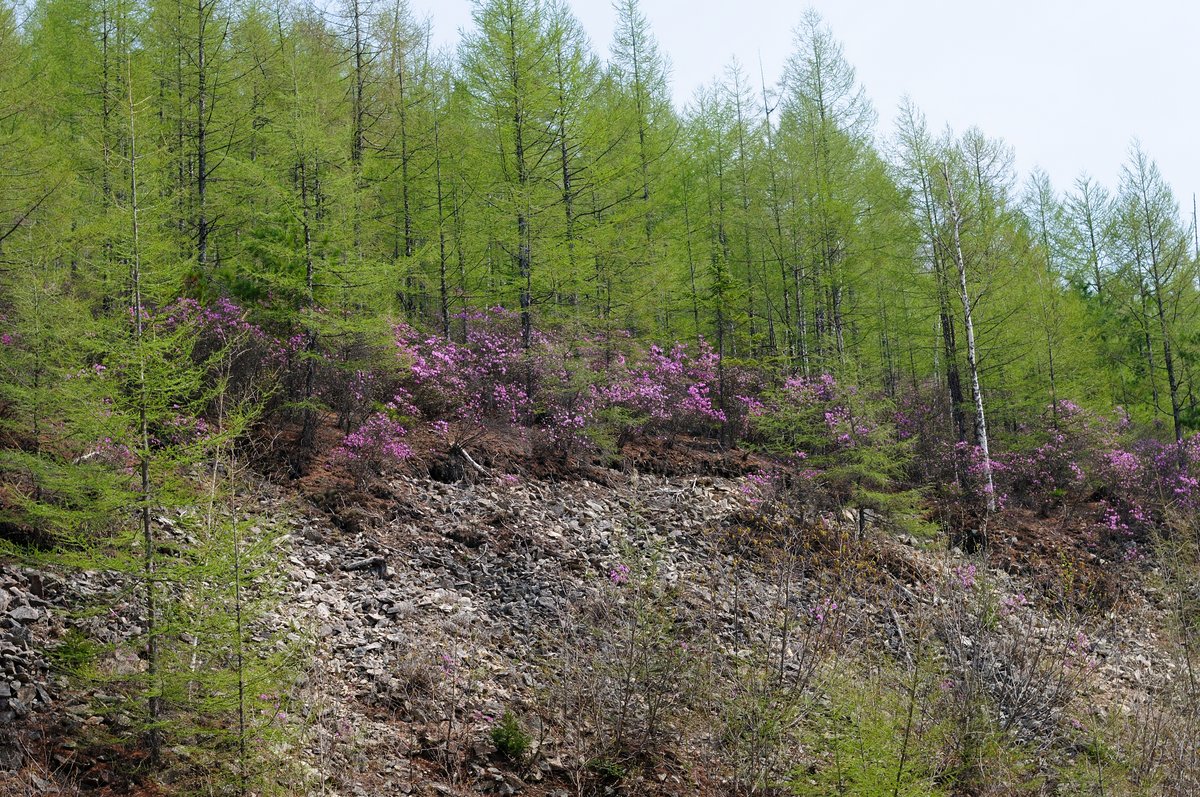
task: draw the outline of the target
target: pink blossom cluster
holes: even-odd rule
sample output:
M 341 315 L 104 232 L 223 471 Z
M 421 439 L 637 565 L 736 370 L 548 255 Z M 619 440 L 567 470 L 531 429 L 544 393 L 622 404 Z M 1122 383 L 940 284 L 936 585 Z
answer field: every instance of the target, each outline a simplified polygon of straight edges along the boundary
M 180 412 L 180 407 L 175 405 L 176 414 L 166 420 L 163 425 L 162 435 L 164 439 L 175 445 L 186 445 L 204 441 L 216 431 L 204 418 Z
M 519 331 L 510 313 L 497 307 L 485 312 L 471 315 L 474 322 L 462 344 L 434 335 L 423 335 L 407 324 L 396 324 L 393 329 L 395 343 L 401 360 L 409 367 L 415 398 L 432 416 L 452 419 L 476 425 L 494 420 L 513 425 L 522 424 L 534 408 L 529 392 L 531 372 L 527 370 L 527 358 L 521 346 Z
M 774 476 L 760 473 L 751 473 L 746 476 L 739 488 L 742 494 L 747 497 L 749 504 L 756 507 L 764 503 L 776 485 L 776 480 Z
M 791 394 L 799 400 L 811 402 L 816 401 L 827 402 L 835 399 L 839 388 L 838 382 L 832 374 L 824 373 L 816 377 L 795 376 L 786 380 L 783 387 L 785 391 Z
M 399 423 L 383 412 L 377 412 L 369 416 L 366 421 L 354 431 L 346 435 L 334 453 L 335 457 L 348 462 L 357 462 L 372 466 L 378 467 L 388 462 L 400 462 L 413 456 L 413 451 L 405 440 L 408 431 Z
M 598 396 L 605 404 L 622 407 L 646 418 L 648 426 L 659 427 L 679 425 L 704 427 L 726 422 L 727 414 L 720 406 L 715 390 L 718 380 L 718 355 L 709 343 L 701 338 L 693 355 L 685 343 L 676 343 L 669 351 L 653 344 L 635 365 L 623 357 L 615 363 L 607 384 L 598 390 Z
M 1011 595 L 1006 595 L 1001 601 L 1000 611 L 1002 615 L 1007 616 L 1029 605 L 1030 601 L 1024 593 L 1016 593 Z
M 249 320 L 249 311 L 227 297 L 221 297 L 206 305 L 189 297 L 181 297 L 160 308 L 143 307 L 143 320 L 148 324 L 160 324 L 169 331 L 188 326 L 200 334 L 198 350 L 203 352 L 228 349 L 253 361 L 277 367 L 285 364 L 289 357 L 302 349 L 307 339 L 306 335 L 297 333 L 285 338 L 276 337 L 261 326 Z M 135 309 L 131 307 L 129 312 L 132 319 Z
M 820 600 L 817 604 L 809 609 L 809 615 L 815 621 L 817 625 L 824 625 L 828 620 L 832 619 L 839 609 L 839 604 L 831 598 L 825 597 Z
M 802 481 L 811 482 L 824 474 L 841 473 L 823 485 L 828 489 L 848 490 L 855 473 L 864 473 L 860 465 L 872 456 L 870 452 L 895 445 L 897 437 L 885 408 L 888 402 L 860 395 L 856 388 L 839 382 L 832 374 L 825 373 L 813 376 L 794 376 L 786 379 L 775 388 L 762 391 L 759 401 L 763 406 L 750 414 L 750 438 L 786 456 Z
M 693 351 L 684 343 L 665 350 L 655 345 L 641 351 L 621 339 L 619 343 L 632 351 L 612 350 L 609 340 L 585 340 L 582 348 L 547 333 L 535 333 L 528 350 L 523 348 L 517 316 L 499 307 L 458 316 L 471 323 L 462 342 L 422 334 L 406 324 L 394 325 L 394 339 L 399 359 L 407 365 L 415 402 L 426 418 L 478 426 L 492 424 L 536 428 L 564 447 L 583 440 L 599 414 L 617 408 L 627 411 L 648 431 L 708 429 L 727 420 L 716 395 L 717 354 L 702 340 Z

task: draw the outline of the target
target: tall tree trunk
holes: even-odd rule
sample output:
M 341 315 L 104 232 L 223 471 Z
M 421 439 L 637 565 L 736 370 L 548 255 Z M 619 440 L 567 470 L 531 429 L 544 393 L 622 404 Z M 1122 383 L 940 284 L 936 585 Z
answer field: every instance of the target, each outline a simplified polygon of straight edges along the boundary
M 694 327 L 697 337 L 701 334 L 700 312 L 699 308 L 700 304 L 696 276 L 696 268 L 692 243 L 692 230 L 690 214 L 690 182 L 685 174 L 682 184 L 683 191 L 682 200 L 682 207 L 684 226 L 684 238 L 686 257 L 689 274 L 689 283 Z
M 360 0 L 351 0 L 351 16 L 353 43 L 352 130 L 351 157 L 353 201 L 352 240 L 355 260 L 362 261 L 362 213 L 364 182 L 363 164 L 365 147 L 365 129 L 366 111 L 365 106 L 366 62 L 363 22 L 363 11 Z
M 1142 182 L 1142 194 L 1143 206 L 1146 210 L 1145 226 L 1147 235 L 1149 270 L 1152 281 L 1156 316 L 1162 341 L 1163 363 L 1167 376 L 1174 435 L 1182 460 L 1184 456 L 1182 449 L 1183 436 L 1179 382 L 1175 367 L 1168 316 L 1163 296 L 1165 291 L 1163 274 L 1165 269 L 1169 273 L 1170 266 L 1164 263 L 1163 241 L 1156 234 L 1149 210 L 1151 203 L 1150 197 L 1145 193 L 1145 184 Z M 1185 258 L 1187 253 L 1183 251 L 1178 256 Z M 1181 244 L 1182 249 L 1186 249 L 1186 244 Z
M 568 272 L 573 280 L 576 272 L 576 254 L 574 196 L 572 184 L 572 171 L 570 163 L 570 148 L 567 131 L 565 84 L 561 56 L 557 61 L 559 89 L 559 117 L 557 121 L 558 130 L 557 135 L 559 147 L 561 179 L 561 197 L 563 208 L 567 250 Z
M 208 145 L 207 141 L 208 127 L 208 115 L 211 111 L 208 102 L 208 72 L 206 42 L 208 12 L 205 0 L 197 0 L 197 16 L 198 20 L 196 58 L 197 80 L 196 147 L 196 169 L 197 229 L 196 259 L 200 280 L 207 280 L 209 224 L 207 201 L 208 175 Z
M 784 333 L 784 346 L 787 357 L 794 362 L 797 352 L 793 340 L 789 275 L 786 259 L 784 255 L 784 237 L 782 223 L 776 155 L 771 118 L 774 109 L 770 104 L 760 60 L 761 93 L 763 106 L 765 140 L 770 194 L 769 208 L 774 229 L 775 239 L 771 243 L 772 254 L 778 262 L 782 297 L 782 321 Z M 764 280 L 767 266 L 764 262 Z
M 440 124 L 435 119 L 434 126 L 434 152 L 437 220 L 439 247 L 439 294 L 441 329 L 443 336 L 450 339 L 450 315 L 447 270 L 448 263 L 444 219 L 444 203 L 440 130 Z
M 310 405 L 315 391 L 315 376 L 317 337 L 315 313 L 314 264 L 312 249 L 312 230 L 309 183 L 306 156 L 301 153 L 297 169 L 301 199 L 301 221 L 305 259 L 304 330 L 305 339 L 304 352 L 305 361 L 302 393 L 303 411 L 302 428 L 299 443 L 302 456 L 307 456 L 315 437 L 316 414 Z
M 397 108 L 399 125 L 401 178 L 401 202 L 403 241 L 403 250 L 406 258 L 411 258 L 415 250 L 413 215 L 411 206 L 410 167 L 411 156 L 408 125 L 407 74 L 405 68 L 405 52 L 399 52 L 401 26 L 400 3 L 394 6 L 394 21 L 396 41 L 392 48 L 393 70 L 397 80 L 398 102 Z
M 982 467 L 985 484 L 985 500 L 988 513 L 993 513 L 996 508 L 995 493 L 983 398 L 980 383 L 971 299 L 968 288 L 967 269 L 961 242 L 962 215 L 948 167 L 943 164 L 942 171 L 946 186 L 951 218 L 953 253 L 959 279 L 959 292 L 964 314 L 964 327 L 967 338 L 967 358 L 970 375 L 972 397 L 975 407 L 975 433 L 982 457 Z
M 532 347 L 532 236 L 529 216 L 528 197 L 530 178 L 525 149 L 525 115 L 520 103 L 521 85 L 515 64 L 512 72 L 514 149 L 518 187 L 516 222 L 517 236 L 517 264 L 520 283 L 519 298 L 522 347 L 527 351 Z M 517 48 L 515 33 L 509 32 L 514 37 L 511 43 L 514 53 Z
M 145 655 L 149 684 L 147 702 L 148 725 L 147 744 L 151 765 L 157 764 L 161 756 L 161 734 L 158 726 L 161 718 L 161 688 L 156 682 L 159 670 L 159 632 L 157 618 L 156 577 L 156 546 L 150 512 L 151 491 L 150 464 L 152 453 L 148 414 L 149 390 L 144 344 L 144 314 L 140 252 L 139 211 L 137 189 L 137 143 L 132 78 L 130 73 L 128 90 L 130 223 L 131 246 L 130 257 L 130 283 L 134 344 L 139 367 L 137 387 L 138 393 L 139 474 L 138 515 L 143 547 L 143 576 L 145 583 L 146 640 Z

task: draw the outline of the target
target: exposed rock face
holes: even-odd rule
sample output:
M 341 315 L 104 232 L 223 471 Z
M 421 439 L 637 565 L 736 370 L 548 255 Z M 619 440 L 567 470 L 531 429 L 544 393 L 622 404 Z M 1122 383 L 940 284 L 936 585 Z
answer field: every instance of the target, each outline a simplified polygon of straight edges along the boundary
M 61 622 L 48 608 L 53 604 L 60 604 L 68 598 L 62 582 L 52 574 L 34 569 L 0 566 L 0 665 L 3 674 L 0 683 L 0 726 L 52 705 L 51 692 L 55 687 L 50 682 L 46 653 L 50 642 L 61 633 Z

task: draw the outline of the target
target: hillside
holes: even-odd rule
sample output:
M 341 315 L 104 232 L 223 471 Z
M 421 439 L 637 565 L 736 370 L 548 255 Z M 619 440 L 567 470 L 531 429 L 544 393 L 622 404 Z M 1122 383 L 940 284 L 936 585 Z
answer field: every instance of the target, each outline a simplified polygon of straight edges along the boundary
M 0 794 L 197 795 L 861 795 L 865 797 L 1188 796 L 1200 793 L 1200 401 L 1200 233 L 1148 151 L 1135 140 L 1113 185 L 1019 173 L 1012 148 L 977 127 L 935 132 L 913 101 L 880 116 L 836 36 L 814 10 L 795 11 L 792 52 L 776 81 L 732 63 L 681 108 L 671 104 L 670 64 L 637 0 L 614 2 L 612 42 L 590 42 L 569 0 L 476 0 L 455 49 L 436 50 L 431 26 L 403 0 L 0 0 L 0 669 Z
M 1187 686 L 1171 591 L 1159 566 L 1098 561 L 1059 517 L 1009 511 L 993 520 L 994 547 L 982 559 L 872 525 L 862 539 L 849 518 L 754 501 L 743 477 L 606 471 L 602 479 L 529 477 L 515 460 L 499 471 L 452 483 L 400 473 L 371 485 L 370 500 L 346 500 L 339 511 L 313 505 L 321 480 L 287 490 L 264 483 L 241 499 L 280 524 L 278 571 L 269 576 L 273 601 L 259 620 L 261 633 L 292 652 L 288 691 L 251 695 L 253 743 L 275 762 L 271 789 L 300 794 L 720 794 L 773 792 L 782 778 L 796 794 L 869 793 L 891 783 L 907 794 L 1091 794 L 1103 777 L 1108 793 L 1186 793 L 1195 784 L 1183 744 L 1189 724 L 1176 697 Z M 165 793 L 214 781 L 201 748 L 176 747 L 157 787 L 122 740 L 128 721 L 100 681 L 78 681 L 53 666 L 76 628 L 94 639 L 133 642 L 140 631 L 115 612 L 88 616 L 88 603 L 120 603 L 132 585 L 117 575 L 9 568 L 5 667 L 20 683 L 11 699 L 5 761 L 20 768 L 7 778 L 7 793 Z M 507 711 L 518 720 L 521 753 L 499 751 L 494 730 Z M 108 652 L 97 652 L 93 672 L 122 667 Z M 164 517 L 157 522 L 168 537 L 176 525 Z

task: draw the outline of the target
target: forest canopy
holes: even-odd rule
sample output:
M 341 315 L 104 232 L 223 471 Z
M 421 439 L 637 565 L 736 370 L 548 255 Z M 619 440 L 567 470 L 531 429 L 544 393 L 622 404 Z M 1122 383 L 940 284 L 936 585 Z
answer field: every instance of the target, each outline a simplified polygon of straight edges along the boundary
M 480 2 L 456 52 L 433 51 L 428 26 L 402 2 L 349 2 L 323 9 L 300 3 L 43 0 L 0 10 L 0 245 L 10 323 L 17 323 L 16 298 L 33 290 L 112 313 L 128 280 L 135 190 L 148 302 L 229 296 L 278 329 L 303 328 L 305 313 L 340 309 L 346 317 L 401 316 L 453 336 L 453 318 L 472 308 L 502 305 L 520 313 L 525 345 L 535 328 L 568 328 L 580 335 L 624 330 L 651 341 L 709 339 L 723 356 L 780 362 L 803 373 L 829 372 L 894 394 L 901 386 L 940 380 L 966 405 L 971 356 L 1000 423 L 1065 397 L 1095 408 L 1122 407 L 1140 422 L 1161 422 L 1177 434 L 1197 424 L 1192 358 L 1196 344 L 1195 234 L 1150 155 L 1134 143 L 1117 186 L 1102 186 L 1085 176 L 1058 188 L 1042 172 L 1018 176 L 1009 147 L 978 129 L 931 131 L 918 107 L 906 104 L 894 125 L 883 126 L 834 35 L 812 10 L 801 16 L 784 74 L 774 86 L 732 62 L 683 109 L 670 104 L 668 63 L 635 0 L 618 1 L 616 34 L 607 51 L 598 53 L 565 3 L 519 0 Z M 978 352 L 970 354 L 963 310 L 970 305 Z

